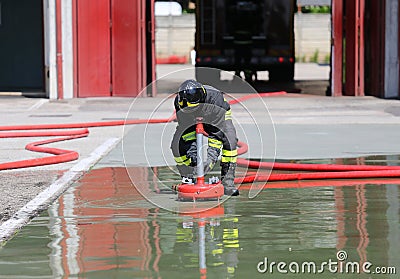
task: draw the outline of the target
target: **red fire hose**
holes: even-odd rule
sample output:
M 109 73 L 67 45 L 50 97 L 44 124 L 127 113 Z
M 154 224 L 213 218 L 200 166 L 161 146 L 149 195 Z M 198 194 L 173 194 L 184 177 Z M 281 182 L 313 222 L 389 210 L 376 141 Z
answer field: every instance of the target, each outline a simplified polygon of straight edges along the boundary
M 55 148 L 41 147 L 41 145 L 80 138 L 88 136 L 89 132 L 88 128 L 93 127 L 97 127 L 116 126 L 137 124 L 156 123 L 165 123 L 170 121 L 170 119 L 152 119 L 148 120 L 135 120 L 119 121 L 97 122 L 58 124 L 30 125 L 6 126 L 0 126 L 0 138 L 36 137 L 55 136 L 61 136 L 63 137 L 31 143 L 25 147 L 27 150 L 55 155 L 46 157 L 10 162 L 0 164 L 0 170 L 4 170 L 17 169 L 38 166 L 49 165 L 67 162 L 75 160 L 79 158 L 79 154 L 74 151 Z M 78 128 L 82 128 L 78 130 L 61 130 L 54 131 L 54 129 L 76 129 Z M 31 131 L 33 130 L 47 130 L 45 131 Z
M 33 137 L 58 136 L 57 138 L 30 143 L 26 147 L 27 150 L 44 153 L 52 154 L 52 156 L 38 158 L 4 163 L 0 163 L 0 170 L 16 169 L 69 162 L 78 159 L 79 154 L 75 151 L 46 147 L 41 146 L 46 144 L 86 137 L 89 133 L 88 128 L 127 125 L 157 123 L 167 123 L 175 120 L 175 114 L 169 118 L 161 119 L 150 119 L 119 121 L 97 122 L 62 124 L 32 125 L 8 126 L 0 126 L 0 138 Z M 237 177 L 234 182 L 238 184 L 255 182 L 272 181 L 309 180 L 338 179 L 382 178 L 387 178 L 400 177 L 400 166 L 347 165 L 329 164 L 312 164 L 280 163 L 262 162 L 247 160 L 242 158 L 238 158 L 237 162 L 239 166 L 255 169 L 302 171 L 308 171 L 306 172 L 273 174 L 269 175 L 263 174 L 254 174 L 243 177 Z M 252 94 L 230 101 L 232 105 L 252 98 L 286 94 L 286 92 L 274 92 L 268 93 Z M 239 155 L 246 153 L 248 149 L 247 145 L 240 141 L 238 151 Z M 80 129 L 78 130 L 64 130 L 66 129 Z M 34 130 L 46 130 L 44 131 L 32 131 Z
M 301 164 L 289 163 L 267 162 L 262 162 L 247 160 L 242 158 L 238 158 L 236 163 L 240 166 L 255 169 L 303 171 L 309 171 L 302 173 L 276 174 L 269 174 L 265 175 L 261 174 L 250 175 L 245 177 L 239 177 L 235 179 L 235 183 L 239 184 L 266 181 L 280 181 L 303 180 L 345 179 L 379 178 L 387 178 L 400 177 L 400 166 L 384 166 L 362 165 L 316 164 Z M 247 143 L 239 142 L 238 154 L 240 155 L 246 153 L 248 149 Z

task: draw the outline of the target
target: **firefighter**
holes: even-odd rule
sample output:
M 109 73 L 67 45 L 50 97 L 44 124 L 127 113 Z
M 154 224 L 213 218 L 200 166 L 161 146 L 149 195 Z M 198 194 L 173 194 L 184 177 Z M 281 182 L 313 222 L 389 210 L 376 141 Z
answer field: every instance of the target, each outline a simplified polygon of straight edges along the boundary
M 197 162 L 196 123 L 196 117 L 202 117 L 205 131 L 208 135 L 207 159 L 204 165 L 204 173 L 206 174 L 212 170 L 218 159 L 222 148 L 221 167 L 221 177 L 225 195 L 235 196 L 239 195 L 239 191 L 235 187 L 234 182 L 237 154 L 237 143 L 236 130 L 232 121 L 232 115 L 229 103 L 225 100 L 222 92 L 211 86 L 202 84 L 194 80 L 185 80 L 180 86 L 174 101 L 178 124 L 171 145 L 172 152 L 179 172 L 182 177 L 182 182 L 192 183 Z

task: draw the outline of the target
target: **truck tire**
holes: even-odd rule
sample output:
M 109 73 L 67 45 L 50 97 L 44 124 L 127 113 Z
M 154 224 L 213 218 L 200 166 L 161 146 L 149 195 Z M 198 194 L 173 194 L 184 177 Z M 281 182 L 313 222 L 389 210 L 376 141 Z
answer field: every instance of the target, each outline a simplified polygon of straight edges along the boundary
M 294 79 L 294 64 L 290 65 L 288 65 L 276 67 L 271 69 L 269 72 L 269 80 L 275 82 L 292 82 Z

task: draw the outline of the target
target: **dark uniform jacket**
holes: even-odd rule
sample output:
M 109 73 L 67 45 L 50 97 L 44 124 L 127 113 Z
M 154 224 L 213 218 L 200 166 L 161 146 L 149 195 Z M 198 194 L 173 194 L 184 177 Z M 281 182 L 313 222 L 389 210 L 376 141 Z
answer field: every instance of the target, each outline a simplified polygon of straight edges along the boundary
M 195 107 L 191 107 L 181 110 L 178 104 L 178 98 L 176 97 L 174 102 L 178 123 L 177 132 L 181 134 L 182 138 L 190 134 L 190 139 L 195 139 L 195 135 L 196 121 L 196 117 L 203 117 L 204 130 L 208 133 L 210 139 L 214 139 L 225 142 L 229 136 L 227 133 L 233 126 L 231 119 L 231 112 L 229 103 L 224 98 L 222 92 L 211 86 L 203 85 L 207 92 L 206 98 L 204 103 L 202 103 Z M 236 148 L 235 144 L 234 148 Z

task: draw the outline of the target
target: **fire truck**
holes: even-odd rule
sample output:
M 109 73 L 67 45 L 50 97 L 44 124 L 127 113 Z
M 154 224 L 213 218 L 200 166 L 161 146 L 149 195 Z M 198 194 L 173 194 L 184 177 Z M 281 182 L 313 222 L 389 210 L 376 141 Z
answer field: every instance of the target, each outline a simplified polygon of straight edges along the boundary
M 294 15 L 297 5 L 296 0 L 196 0 L 196 36 L 195 40 L 196 60 L 196 76 L 198 80 L 204 80 L 204 67 L 214 68 L 227 71 L 235 71 L 236 75 L 243 73 L 246 80 L 250 81 L 256 78 L 258 71 L 269 71 L 269 81 L 292 81 L 294 76 L 295 49 L 294 44 Z M 214 79 L 219 79 L 219 76 L 213 76 Z M 221 71 L 213 71 L 218 75 Z

